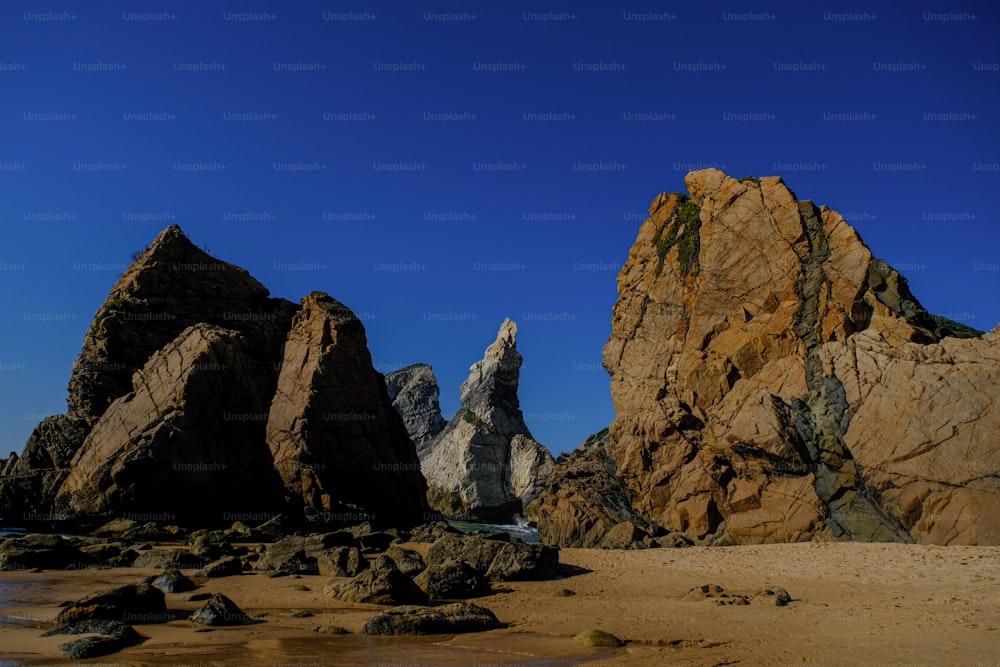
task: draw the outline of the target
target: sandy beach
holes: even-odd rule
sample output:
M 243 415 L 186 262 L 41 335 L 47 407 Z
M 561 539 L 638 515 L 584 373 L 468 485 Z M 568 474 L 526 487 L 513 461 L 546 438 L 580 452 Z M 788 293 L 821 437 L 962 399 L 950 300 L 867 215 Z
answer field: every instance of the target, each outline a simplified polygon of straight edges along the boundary
M 508 627 L 487 633 L 410 638 L 368 637 L 359 632 L 378 606 L 345 604 L 323 596 L 324 577 L 269 577 L 253 574 L 202 581 L 198 592 L 223 592 L 261 622 L 249 626 L 203 630 L 184 620 L 135 627 L 149 639 L 140 645 L 84 664 L 119 665 L 379 665 L 384 667 L 426 665 L 794 665 L 1000 665 L 1000 547 L 951 547 L 850 543 L 807 543 L 765 546 L 614 551 L 563 549 L 560 561 L 585 571 L 556 581 L 494 584 L 494 594 L 470 601 L 491 609 Z M 0 666 L 69 664 L 56 647 L 68 637 L 39 637 L 52 623 L 61 603 L 109 587 L 136 581 L 157 571 L 127 568 L 111 570 L 0 573 Z M 715 583 L 734 593 L 750 593 L 769 584 L 784 587 L 794 600 L 786 607 L 730 606 L 681 599 L 692 587 Z M 628 643 L 620 649 L 587 649 L 572 637 L 591 627 L 613 633 Z M 188 593 L 166 596 L 169 610 L 194 610 L 200 603 L 186 601 Z M 332 625 L 346 627 L 350 635 L 318 634 L 313 628 Z M 552 594 L 563 587 L 576 593 L 565 598 Z M 308 610 L 313 616 L 295 618 L 291 610 Z M 425 551 L 427 544 L 410 545 Z

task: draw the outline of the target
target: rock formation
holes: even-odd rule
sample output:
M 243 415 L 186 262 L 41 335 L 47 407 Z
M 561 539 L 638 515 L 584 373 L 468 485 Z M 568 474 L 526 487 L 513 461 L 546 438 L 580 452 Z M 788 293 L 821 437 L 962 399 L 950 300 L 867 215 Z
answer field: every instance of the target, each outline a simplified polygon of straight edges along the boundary
M 4 459 L 0 459 L 0 477 L 7 476 L 13 474 L 14 469 L 19 457 L 15 452 L 11 452 L 9 457 Z
M 132 379 L 132 391 L 114 401 L 97 422 L 69 465 L 70 471 L 57 493 L 57 509 L 70 515 L 103 516 L 125 508 L 132 514 L 155 516 L 171 522 L 217 524 L 233 521 L 229 516 L 266 512 L 280 506 L 283 496 L 264 439 L 264 420 L 266 413 L 254 383 L 245 381 L 250 366 L 241 334 L 205 323 L 187 328 L 178 338 L 153 354 Z
M 388 393 L 394 407 L 403 419 L 406 429 L 417 448 L 418 454 L 421 452 L 424 444 L 443 430 L 447 422 L 442 416 L 439 401 L 440 391 L 431 366 L 424 364 L 414 364 L 388 374 L 385 378 Z
M 425 443 L 420 452 L 420 465 L 428 484 L 428 500 L 433 508 L 445 514 L 493 520 L 503 520 L 518 512 L 538 494 L 553 465 L 553 459 L 546 448 L 534 440 L 524 422 L 517 393 L 522 358 L 516 348 L 516 324 L 505 318 L 494 343 L 487 348 L 484 358 L 473 365 L 460 393 L 461 407 L 442 432 Z
M 582 548 L 597 548 L 603 545 L 606 538 L 617 525 L 629 522 L 639 525 L 647 525 L 647 521 L 632 507 L 628 487 L 618 475 L 617 466 L 606 450 L 610 438 L 609 431 L 605 430 L 587 439 L 585 443 L 568 455 L 560 456 L 545 483 L 544 491 L 536 501 L 526 507 L 525 514 L 529 519 L 536 522 L 540 540 L 545 544 Z
M 778 177 L 736 180 L 712 169 L 690 173 L 685 180 L 690 194 L 659 194 L 618 277 L 619 297 L 603 357 L 617 414 L 606 450 L 628 488 L 632 508 L 662 531 L 680 532 L 706 543 L 755 543 L 825 539 L 892 540 L 942 544 L 1000 544 L 1000 446 L 1000 402 L 981 388 L 996 386 L 1000 375 L 1000 328 L 985 336 L 928 314 L 909 291 L 905 278 L 872 254 L 839 213 L 797 198 Z M 566 524 L 560 513 L 594 514 L 601 508 L 568 506 L 560 497 L 588 494 L 549 488 L 539 501 L 546 509 L 538 523 Z
M 426 488 L 416 453 L 402 420 L 389 400 L 383 377 L 373 367 L 362 323 L 347 307 L 325 294 L 316 292 L 303 299 L 288 335 L 276 391 L 270 409 L 265 433 L 276 467 L 287 488 L 313 512 L 328 515 L 343 515 L 354 522 L 414 525 L 424 520 Z
M 367 519 L 404 526 L 420 523 L 426 506 L 425 489 L 414 447 L 387 396 L 381 375 L 372 368 L 363 326 L 348 308 L 319 293 L 306 298 L 301 308 L 286 300 L 270 298 L 267 290 L 240 267 L 215 259 L 189 241 L 176 225 L 164 230 L 118 280 L 87 333 L 69 383 L 68 413 L 44 419 L 33 432 L 21 456 L 8 461 L 0 478 L 0 518 L 15 524 L 61 520 L 95 520 L 114 515 L 144 515 L 191 523 L 227 525 L 240 516 L 287 514 L 335 524 L 348 524 Z

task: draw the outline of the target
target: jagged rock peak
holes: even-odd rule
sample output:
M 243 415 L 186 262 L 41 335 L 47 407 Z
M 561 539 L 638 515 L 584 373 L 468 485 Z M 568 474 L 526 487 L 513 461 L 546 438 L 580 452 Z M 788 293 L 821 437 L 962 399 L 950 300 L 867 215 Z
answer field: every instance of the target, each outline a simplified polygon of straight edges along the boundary
M 510 410 L 518 410 L 519 406 L 517 391 L 522 358 L 516 347 L 517 324 L 506 317 L 499 329 L 496 339 L 486 350 L 483 358 L 475 363 L 470 369 L 470 373 L 460 389 L 460 399 L 463 406 L 471 408 L 483 403 L 503 407 Z
M 414 364 L 385 375 L 386 386 L 394 407 L 401 416 L 409 434 L 419 451 L 424 443 L 442 431 L 447 423 L 441 413 L 439 398 L 440 390 L 431 366 L 426 364 Z
M 268 290 L 244 269 L 213 257 L 190 241 L 176 224 L 165 229 L 145 248 L 117 281 L 97 313 L 85 337 L 82 351 L 74 364 L 69 386 L 69 415 L 92 426 L 112 401 L 128 391 L 131 374 L 143 365 L 150 355 L 171 341 L 188 326 L 204 322 L 239 330 L 251 339 L 252 355 L 260 361 L 257 379 L 265 393 L 274 382 L 274 374 L 265 372 L 267 362 L 262 358 L 273 356 L 280 347 L 295 305 L 283 299 L 270 299 Z
M 553 460 L 547 449 L 533 438 L 523 419 L 517 394 L 522 358 L 516 348 L 516 323 L 505 318 L 494 342 L 487 348 L 482 359 L 473 364 L 468 377 L 461 387 L 461 409 L 440 433 L 426 442 L 420 451 L 421 468 L 428 482 L 428 500 L 433 508 L 447 515 L 464 515 L 481 518 L 508 518 L 537 496 L 552 468 Z
M 723 544 L 837 539 L 915 541 L 940 544 L 995 544 L 1000 542 L 1000 453 L 987 433 L 1000 433 L 1000 406 L 970 388 L 996 385 L 1000 372 L 997 339 L 929 315 L 910 291 L 904 277 L 876 257 L 839 213 L 800 199 L 777 177 L 734 179 L 715 169 L 690 172 L 685 179 L 689 194 L 666 193 L 656 196 L 618 277 L 618 298 L 603 356 L 616 413 L 606 451 L 636 513 L 651 523 L 653 532 L 682 533 L 693 542 Z M 577 539 L 566 517 L 599 517 L 602 506 L 589 498 L 583 478 L 560 474 L 560 488 L 544 491 L 538 504 L 554 514 L 547 519 L 563 540 Z

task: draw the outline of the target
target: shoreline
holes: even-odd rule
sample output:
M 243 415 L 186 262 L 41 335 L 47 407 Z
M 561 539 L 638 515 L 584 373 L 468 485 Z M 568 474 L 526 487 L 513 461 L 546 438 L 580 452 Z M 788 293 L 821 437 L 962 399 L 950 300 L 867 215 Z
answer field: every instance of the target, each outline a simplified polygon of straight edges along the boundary
M 366 620 L 382 607 L 339 602 L 323 595 L 328 576 L 270 577 L 257 573 L 199 581 L 199 592 L 224 592 L 251 616 L 264 616 L 261 624 L 199 632 L 187 621 L 135 626 L 147 642 L 94 661 L 101 665 L 237 664 L 440 665 L 460 664 L 527 665 L 798 664 L 804 662 L 821 665 L 1000 664 L 1000 547 L 939 547 L 919 545 L 852 543 L 804 543 L 778 545 L 618 551 L 562 549 L 560 561 L 585 571 L 557 581 L 496 583 L 493 594 L 468 601 L 491 609 L 508 627 L 483 633 L 418 637 L 370 637 L 359 633 Z M 66 637 L 39 638 L 59 609 L 59 603 L 108 587 L 139 581 L 158 569 L 122 568 L 78 571 L 8 572 L 0 574 L 0 639 L 4 666 L 68 664 L 56 648 Z M 692 587 L 712 583 L 735 593 L 750 593 L 770 584 L 784 587 L 794 600 L 786 607 L 730 606 L 681 599 Z M 621 649 L 588 649 L 572 639 L 575 634 L 594 627 L 613 633 L 628 643 Z M 169 609 L 194 610 L 200 603 L 184 601 L 188 594 L 167 594 Z M 352 634 L 335 636 L 317 634 L 314 626 L 341 625 Z M 290 609 L 308 609 L 314 616 L 294 619 Z M 557 597 L 552 594 L 563 587 L 576 592 L 572 597 Z M 294 591 L 295 584 L 306 584 L 310 591 Z M 407 544 L 424 551 L 429 544 Z

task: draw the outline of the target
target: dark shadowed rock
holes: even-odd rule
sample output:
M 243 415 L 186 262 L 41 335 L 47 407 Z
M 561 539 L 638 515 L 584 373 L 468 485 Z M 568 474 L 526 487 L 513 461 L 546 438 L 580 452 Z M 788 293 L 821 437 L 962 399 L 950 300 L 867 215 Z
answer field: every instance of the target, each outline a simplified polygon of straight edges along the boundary
M 618 648 L 626 645 L 623 641 L 614 635 L 601 630 L 587 630 L 575 636 L 574 639 L 579 642 L 588 647 Z
M 86 620 L 62 625 L 44 633 L 43 637 L 59 635 L 74 635 L 83 634 L 99 636 L 87 637 L 62 644 L 58 647 L 66 657 L 72 659 L 87 659 L 111 654 L 140 643 L 145 640 L 129 625 L 119 621 L 97 620 Z
M 239 575 L 243 573 L 243 565 L 241 560 L 234 556 L 225 556 L 208 564 L 202 569 L 197 572 L 196 576 L 211 578 L 215 578 Z
M 268 546 L 254 565 L 254 569 L 260 571 L 276 571 L 294 574 L 305 574 L 344 577 L 357 575 L 368 567 L 368 561 L 362 556 L 356 539 L 349 533 L 342 531 L 336 533 L 286 537 Z
M 122 586 L 89 595 L 74 602 L 60 611 L 55 620 L 63 624 L 95 619 L 141 624 L 164 622 L 170 619 L 167 612 L 163 592 L 147 583 L 142 583 Z
M 785 589 L 777 586 L 769 586 L 756 593 L 749 597 L 750 604 L 754 604 L 768 606 L 785 606 L 791 601 L 791 597 Z
M 643 529 L 631 521 L 625 521 L 618 524 L 605 534 L 601 541 L 600 548 L 609 549 L 638 549 L 647 548 L 644 540 L 650 539 L 650 535 Z
M 0 571 L 35 569 L 65 569 L 69 567 L 97 562 L 93 557 L 82 553 L 79 548 L 69 541 L 59 536 L 43 534 L 31 534 L 21 537 L 12 538 L 0 543 Z
M 308 509 L 333 523 L 354 523 L 359 515 L 366 515 L 376 524 L 409 527 L 419 522 L 426 509 L 426 487 L 413 444 L 400 417 L 389 400 L 383 378 L 373 367 L 362 323 L 347 307 L 323 293 L 314 293 L 305 298 L 295 316 L 285 344 L 277 391 L 270 406 L 266 435 L 276 467 L 290 493 Z
M 185 549 L 172 549 L 168 550 L 143 550 L 131 565 L 136 568 L 177 569 L 183 570 L 200 569 L 206 564 L 205 560 Z
M 178 570 L 171 567 L 158 576 L 152 581 L 152 585 L 160 589 L 165 593 L 180 593 L 194 590 L 198 587 L 194 582 Z
M 275 542 L 286 536 L 289 532 L 288 519 L 283 515 L 279 514 L 251 529 L 247 538 L 250 541 L 267 542 Z
M 347 602 L 393 605 L 408 604 L 420 604 L 427 601 L 427 596 L 410 578 L 401 572 L 393 560 L 385 556 L 380 556 L 370 568 L 347 581 L 331 581 L 326 588 L 326 593 L 332 597 Z
M 217 593 L 210 597 L 204 605 L 194 612 L 188 619 L 192 622 L 212 626 L 224 626 L 243 625 L 253 623 L 253 619 L 244 612 L 231 600 L 223 594 Z
M 370 635 L 418 635 L 481 632 L 503 627 L 495 615 L 489 609 L 466 603 L 453 603 L 437 607 L 402 606 L 382 612 L 373 617 L 365 624 L 363 632 Z
M 66 415 L 54 415 L 45 418 L 36 426 L 26 443 L 20 457 L 15 455 L 8 461 L 5 472 L 0 478 L 0 521 L 26 526 L 43 526 L 64 521 L 68 518 L 54 511 L 52 502 L 69 469 L 70 462 L 87 434 L 89 427 L 83 420 Z
M 461 407 L 443 431 L 426 442 L 420 452 L 421 468 L 427 479 L 429 502 L 434 509 L 447 515 L 475 516 L 485 520 L 504 520 L 517 513 L 538 494 L 553 465 L 553 459 L 546 448 L 534 440 L 524 421 L 517 392 L 522 358 L 516 348 L 516 325 L 507 318 L 501 326 L 496 339 L 487 349 L 483 359 L 475 363 L 461 389 Z
M 617 474 L 617 466 L 605 450 L 611 436 L 606 429 L 591 436 L 575 451 L 560 456 L 541 494 L 525 511 L 525 515 L 537 524 L 540 541 L 544 544 L 566 547 L 589 548 L 627 548 L 635 544 L 631 538 L 639 535 L 622 536 L 623 528 L 619 528 L 619 534 L 605 542 L 607 534 L 621 524 L 631 524 L 643 528 L 649 524 L 632 507 L 629 491 L 625 483 Z
M 464 561 L 448 560 L 442 563 L 429 566 L 416 576 L 414 581 L 432 600 L 447 599 L 461 599 L 485 595 L 489 595 L 492 591 L 490 584 L 484 573 L 476 569 Z
M 238 332 L 200 323 L 187 329 L 161 350 L 157 351 L 133 377 L 133 391 L 113 402 L 99 419 L 74 458 L 71 470 L 58 493 L 57 506 L 67 513 L 84 517 L 133 512 L 169 516 L 185 522 L 222 523 L 224 514 L 242 511 L 266 511 L 281 501 L 281 484 L 271 465 L 270 453 L 264 442 L 263 415 L 266 411 L 253 383 L 248 382 L 249 364 L 245 340 Z
M 387 374 L 385 378 L 388 394 L 393 406 L 402 418 L 408 432 L 416 447 L 419 454 L 424 444 L 443 430 L 447 422 L 441 414 L 439 399 L 440 391 L 431 366 L 424 364 L 415 364 Z
M 408 576 L 413 576 L 422 571 L 425 567 L 424 561 L 420 554 L 416 551 L 409 549 L 402 548 L 397 545 L 392 545 L 384 554 L 393 560 L 402 572 Z
M 556 575 L 559 561 L 559 548 L 537 544 L 529 544 L 488 539 L 477 536 L 465 536 L 445 535 L 435 542 L 428 552 L 427 565 L 439 565 L 449 560 L 463 561 L 484 574 L 491 581 L 538 580 L 550 579 Z
M 414 542 L 433 543 L 442 536 L 446 534 L 460 535 L 462 532 L 452 526 L 446 521 L 435 521 L 437 522 L 423 524 L 414 528 L 410 532 L 410 541 Z
M 242 268 L 215 258 L 196 246 L 174 225 L 164 230 L 116 282 L 108 298 L 98 311 L 73 370 L 69 385 L 69 413 L 93 425 L 113 401 L 131 391 L 130 377 L 153 354 L 178 337 L 183 330 L 195 324 L 204 323 L 237 330 L 247 338 L 252 357 L 248 365 L 260 395 L 271 395 L 276 378 L 273 359 L 278 356 L 295 306 L 285 299 L 270 299 L 268 290 Z
M 269 298 L 268 291 L 243 269 L 214 258 L 195 246 L 175 224 L 161 232 L 117 281 L 86 334 L 82 349 L 73 366 L 69 383 L 68 414 L 45 418 L 34 431 L 14 472 L 15 477 L 0 480 L 0 520 L 15 517 L 21 525 L 26 522 L 25 514 L 40 517 L 62 516 L 53 510 L 53 501 L 73 459 L 89 432 L 112 403 L 132 391 L 132 375 L 156 352 L 178 337 L 187 327 L 203 322 L 237 330 L 249 341 L 248 379 L 260 396 L 273 395 L 276 374 L 273 361 L 278 357 L 295 305 L 288 301 Z
M 0 458 L 0 477 L 4 477 L 13 474 L 13 470 L 19 458 L 16 452 L 11 452 L 8 458 Z

